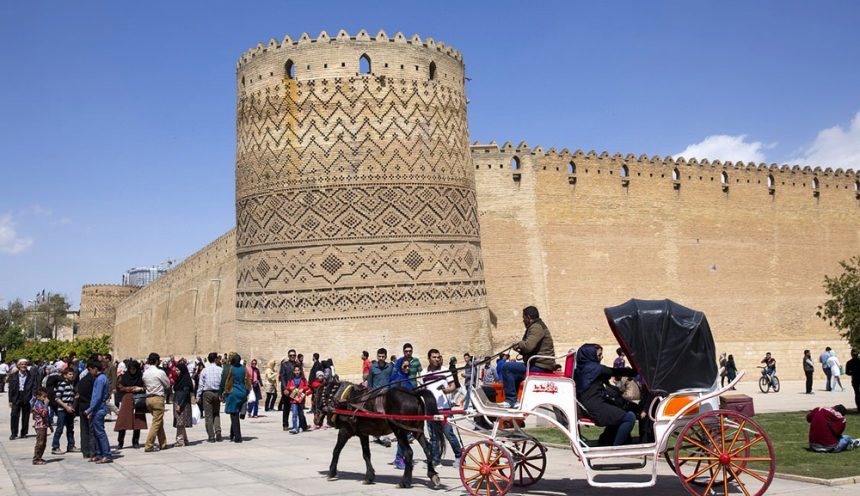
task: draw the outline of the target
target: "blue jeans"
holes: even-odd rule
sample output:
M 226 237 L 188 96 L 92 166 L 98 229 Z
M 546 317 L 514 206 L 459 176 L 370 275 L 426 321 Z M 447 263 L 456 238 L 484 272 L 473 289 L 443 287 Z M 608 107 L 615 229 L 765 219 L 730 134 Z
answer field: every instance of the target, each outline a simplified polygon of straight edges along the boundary
M 617 446 L 625 444 L 629 436 L 636 421 L 636 417 L 633 412 L 627 411 L 618 425 L 613 445 Z
M 512 404 L 516 402 L 518 388 L 525 376 L 526 366 L 523 362 L 506 361 L 502 367 L 502 377 L 504 388 L 505 401 Z M 537 372 L 550 372 L 540 367 L 532 366 L 530 370 Z
M 105 407 L 98 410 L 92 414 L 91 427 L 95 439 L 94 446 L 95 444 L 94 456 L 111 459 L 111 450 L 106 432 L 105 431 L 105 417 L 107 413 L 107 408 Z
M 297 433 L 299 429 L 299 424 L 300 422 L 299 417 L 301 414 L 301 409 L 299 404 L 295 403 L 290 405 L 292 416 L 292 430 Z
M 443 426 L 443 432 L 451 446 L 454 453 L 455 458 L 460 459 L 462 452 L 462 448 L 453 427 L 450 423 L 445 423 Z M 433 463 L 439 464 L 441 459 L 441 450 L 444 439 L 439 439 L 436 434 L 434 429 L 430 429 L 430 434 L 431 452 L 433 456 Z M 430 421 L 435 422 L 439 423 L 439 421 Z
M 843 451 L 847 448 L 853 443 L 853 439 L 849 436 L 843 434 L 838 442 L 836 447 L 831 452 L 836 453 Z
M 69 413 L 65 410 L 61 408 L 56 409 L 57 416 L 57 420 L 55 432 L 54 431 L 52 442 L 52 449 L 60 449 L 60 440 L 65 427 L 67 443 L 67 450 L 75 447 L 74 430 L 74 419 L 75 417 L 73 413 Z

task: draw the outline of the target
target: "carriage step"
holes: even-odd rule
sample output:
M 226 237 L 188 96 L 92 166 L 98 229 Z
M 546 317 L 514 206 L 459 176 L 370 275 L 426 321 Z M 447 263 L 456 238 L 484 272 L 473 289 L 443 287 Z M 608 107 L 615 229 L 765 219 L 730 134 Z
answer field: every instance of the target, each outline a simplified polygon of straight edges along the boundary
M 590 460 L 586 461 L 591 469 L 597 471 L 611 471 L 630 470 L 643 469 L 648 463 L 648 456 L 643 456 L 641 462 L 629 463 L 607 463 L 595 464 Z

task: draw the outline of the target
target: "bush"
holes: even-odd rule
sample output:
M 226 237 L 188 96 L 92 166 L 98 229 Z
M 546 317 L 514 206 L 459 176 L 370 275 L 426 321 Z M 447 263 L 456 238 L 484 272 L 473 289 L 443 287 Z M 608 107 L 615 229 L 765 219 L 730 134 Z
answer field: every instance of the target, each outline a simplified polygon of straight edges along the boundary
M 86 359 L 93 354 L 103 354 L 110 353 L 110 336 L 104 335 L 95 337 L 79 338 L 73 341 L 67 341 L 53 340 L 33 343 L 29 342 L 18 348 L 9 350 L 6 355 L 7 360 L 17 360 L 21 358 L 26 358 L 32 361 L 55 360 L 66 357 L 73 353 L 79 358 Z

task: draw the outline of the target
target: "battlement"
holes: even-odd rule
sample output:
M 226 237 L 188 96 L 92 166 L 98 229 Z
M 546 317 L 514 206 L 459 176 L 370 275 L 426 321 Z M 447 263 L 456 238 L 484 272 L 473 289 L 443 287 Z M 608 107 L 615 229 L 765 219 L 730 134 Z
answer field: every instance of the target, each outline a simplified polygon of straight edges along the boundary
M 244 53 L 237 62 L 237 90 L 242 94 L 287 86 L 286 82 L 291 80 L 300 82 L 318 79 L 338 78 L 342 79 L 371 76 L 384 82 L 384 78 L 394 81 L 433 81 L 450 86 L 462 88 L 465 81 L 463 58 L 458 50 L 429 38 L 422 39 L 416 34 L 409 38 L 398 32 L 391 38 L 382 29 L 373 37 L 363 30 L 353 37 L 342 29 L 334 38 L 324 31 L 314 39 L 304 32 L 296 41 L 287 35 L 279 42 L 272 38 L 266 46 L 262 43 Z
M 615 153 L 577 150 L 572 152 L 565 148 L 559 151 L 554 148 L 544 149 L 540 146 L 531 147 L 525 141 L 517 145 L 507 142 L 500 146 L 496 142 L 484 143 L 474 142 L 470 148 L 476 173 L 484 174 L 502 171 L 519 182 L 525 173 L 559 174 L 569 185 L 576 186 L 589 176 L 605 180 L 614 177 L 626 188 L 643 180 L 668 182 L 676 192 L 682 190 L 682 185 L 713 184 L 724 194 L 737 187 L 751 192 L 753 188 L 762 188 L 772 199 L 781 191 L 811 191 L 811 197 L 820 198 L 823 191 L 840 192 L 830 197 L 853 201 L 860 199 L 860 173 L 851 169 L 780 164 L 750 163 L 666 156 L 666 157 Z
M 261 54 L 269 51 L 286 50 L 293 47 L 311 44 L 360 42 L 358 43 L 369 42 L 404 44 L 432 49 L 449 56 L 458 62 L 463 63 L 462 54 L 452 46 L 448 46 L 443 42 L 436 42 L 431 36 L 422 40 L 417 33 L 408 38 L 400 32 L 389 38 L 384 30 L 379 30 L 373 38 L 363 28 L 354 36 L 350 36 L 345 30 L 341 29 L 334 38 L 325 31 L 321 31 L 317 37 L 313 38 L 307 33 L 302 33 L 298 39 L 294 41 L 288 34 L 279 42 L 272 37 L 266 45 L 261 42 L 243 53 L 237 62 L 237 71 L 244 64 Z
M 97 293 L 101 290 L 122 290 L 129 293 L 133 292 L 140 288 L 140 286 L 118 284 L 100 283 L 95 283 L 93 284 L 87 284 L 82 286 L 82 291 L 87 292 L 93 293 Z

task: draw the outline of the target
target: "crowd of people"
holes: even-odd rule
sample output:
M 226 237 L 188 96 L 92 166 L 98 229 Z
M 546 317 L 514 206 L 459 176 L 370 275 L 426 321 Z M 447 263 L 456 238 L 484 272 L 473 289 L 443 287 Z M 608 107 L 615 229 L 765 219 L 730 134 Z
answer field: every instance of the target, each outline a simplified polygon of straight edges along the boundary
M 116 451 L 126 448 L 126 432 L 131 430 L 131 448 L 140 448 L 142 430 L 149 431 L 143 445 L 145 453 L 189 445 L 187 430 L 202 419 L 208 443 L 222 442 L 221 411 L 230 417 L 229 441 L 242 443 L 241 419 L 259 417 L 260 401 L 264 412 L 281 411 L 283 430 L 293 434 L 325 428 L 325 416 L 313 399 L 313 392 L 336 377 L 333 361 L 314 353 L 307 372 L 303 355 L 292 348 L 282 360 L 270 360 L 261 372 L 255 358 L 246 363 L 238 353 L 209 353 L 206 358 L 163 358 L 153 352 L 144 360 L 115 361 L 111 355 L 94 355 L 83 361 L 73 355 L 48 363 L 0 363 L 0 393 L 7 389 L 11 415 L 11 440 L 27 437 L 30 416 L 37 436 L 33 464 L 45 464 L 43 457 L 51 430 L 51 454 L 81 453 L 84 458 L 99 464 L 112 463 L 114 455 L 104 422 L 115 419 Z M 428 349 L 426 370 L 409 342 L 404 344 L 399 357 L 384 348 L 377 349 L 374 361 L 367 351 L 362 352 L 362 386 L 376 390 L 395 387 L 411 390 L 423 387 L 434 394 L 439 411 L 470 407 L 470 385 L 480 386 L 489 399 L 500 395 L 499 408 L 518 409 L 518 389 L 528 369 L 540 373 L 559 373 L 551 332 L 541 318 L 536 307 L 523 308 L 524 337 L 509 348 L 521 356 L 515 361 L 508 352 L 482 359 L 479 367 L 470 353 L 463 354 L 463 365 L 458 367 L 457 357 L 450 357 L 447 369 L 439 349 Z M 622 349 L 618 349 L 611 368 L 601 364 L 604 349 L 598 344 L 585 344 L 576 350 L 573 374 L 579 407 L 598 425 L 606 427 L 600 443 L 616 445 L 629 443 L 634 423 L 640 422 L 640 440 L 649 440 L 648 420 L 635 400 L 647 401 L 647 391 L 640 391 L 636 370 L 626 366 Z M 434 464 L 438 464 L 446 439 L 458 461 L 462 453 L 461 443 L 450 423 L 445 422 L 440 430 L 429 430 Z M 831 348 L 827 348 L 818 359 L 827 377 L 827 390 L 835 390 L 843 370 Z M 851 376 L 859 411 L 860 360 L 855 350 L 843 371 Z M 737 372 L 732 354 L 720 356 L 721 384 L 733 381 Z M 810 423 L 836 422 L 843 413 L 834 407 L 809 416 Z M 168 444 L 164 422 L 166 408 L 172 408 L 176 442 Z M 807 378 L 807 393 L 811 393 L 812 358 L 809 350 L 804 351 L 803 367 Z M 762 361 L 764 374 L 775 374 L 776 360 L 768 354 Z M 393 464 L 404 469 L 404 460 L 399 447 Z M 841 438 L 834 441 L 850 449 L 858 444 Z M 628 398 L 626 389 L 636 385 L 636 398 Z M 310 398 L 311 426 L 305 410 Z M 820 446 L 836 447 L 829 439 Z M 390 440 L 377 438 L 378 442 L 390 445 Z M 65 450 L 60 446 L 65 432 Z

